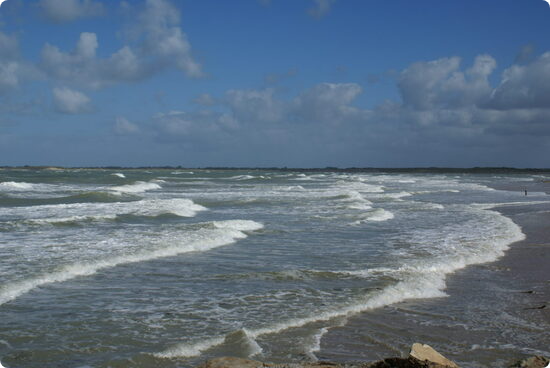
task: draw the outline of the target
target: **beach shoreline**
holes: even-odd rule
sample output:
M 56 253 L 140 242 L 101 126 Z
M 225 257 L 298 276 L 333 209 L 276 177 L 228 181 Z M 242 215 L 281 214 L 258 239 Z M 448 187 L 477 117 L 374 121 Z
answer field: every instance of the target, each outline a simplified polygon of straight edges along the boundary
M 462 367 L 491 367 L 506 366 L 515 361 L 534 355 L 549 355 L 547 348 L 550 344 L 550 231 L 550 203 L 539 204 L 499 206 L 492 209 L 510 218 L 521 227 L 526 239 L 510 245 L 504 256 L 494 262 L 468 266 L 448 276 L 446 281 L 448 297 L 444 298 L 411 300 L 391 305 L 350 317 L 344 326 L 331 328 L 323 337 L 320 350 L 316 355 L 319 359 L 338 362 L 355 361 L 377 361 L 389 356 L 398 356 L 415 341 L 423 341 L 458 363 Z M 524 191 L 550 193 L 550 183 L 541 181 L 508 183 L 494 184 L 493 189 L 517 192 L 519 196 L 525 196 Z M 523 341 L 522 329 L 539 331 L 540 341 Z

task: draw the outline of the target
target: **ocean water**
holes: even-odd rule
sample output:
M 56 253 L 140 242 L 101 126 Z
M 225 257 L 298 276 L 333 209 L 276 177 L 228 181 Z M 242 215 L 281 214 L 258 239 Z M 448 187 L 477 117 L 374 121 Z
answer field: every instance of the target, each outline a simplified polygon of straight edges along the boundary
M 4 170 L 0 172 L 0 361 L 7 367 L 190 367 L 212 356 L 233 355 L 265 360 L 316 360 L 323 336 L 333 327 L 345 325 L 348 317 L 403 301 L 446 297 L 447 276 L 470 265 L 496 261 L 511 244 L 526 237 L 518 225 L 492 208 L 498 205 L 548 202 L 545 193 L 521 193 L 491 189 L 491 183 L 542 180 L 536 176 L 516 175 L 394 174 L 274 171 L 202 170 Z

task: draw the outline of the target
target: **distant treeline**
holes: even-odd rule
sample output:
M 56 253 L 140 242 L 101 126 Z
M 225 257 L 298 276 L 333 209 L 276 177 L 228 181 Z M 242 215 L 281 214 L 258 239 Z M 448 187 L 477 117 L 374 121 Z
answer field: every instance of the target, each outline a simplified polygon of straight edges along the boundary
M 172 166 L 147 166 L 131 167 L 113 166 L 91 167 L 68 167 L 46 166 L 26 166 L 0 166 L 1 169 L 17 169 L 40 170 L 69 170 L 73 169 L 104 170 L 202 170 L 219 170 L 262 171 L 281 171 L 304 172 L 346 172 L 379 173 L 504 173 L 550 173 L 550 168 L 523 168 L 501 167 L 483 167 L 461 168 L 433 167 L 393 168 L 374 168 L 370 167 L 362 168 L 357 167 L 341 168 L 335 167 L 313 168 L 264 167 L 194 167 Z

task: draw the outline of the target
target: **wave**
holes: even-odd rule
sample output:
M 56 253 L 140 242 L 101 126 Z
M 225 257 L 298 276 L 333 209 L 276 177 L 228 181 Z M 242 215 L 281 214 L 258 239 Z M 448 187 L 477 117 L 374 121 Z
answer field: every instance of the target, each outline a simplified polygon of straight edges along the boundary
M 227 179 L 236 180 L 245 180 L 260 179 L 264 179 L 265 177 L 266 176 L 261 176 L 243 175 L 239 175 L 235 176 L 227 178 Z
M 51 224 L 84 221 L 113 219 L 121 215 L 126 215 L 145 216 L 152 217 L 167 214 L 171 214 L 182 217 L 194 217 L 198 212 L 207 210 L 207 208 L 195 203 L 191 200 L 182 198 L 176 198 L 172 199 L 146 199 L 138 201 L 103 203 L 78 203 L 34 206 L 30 207 L 0 208 L 0 216 L 11 217 L 15 221 L 22 221 L 26 223 L 41 224 L 49 223 Z
M 122 173 L 113 173 L 110 175 L 115 176 L 116 176 L 120 178 L 126 178 L 126 176 Z
M 22 182 L 16 182 L 10 181 L 8 182 L 0 182 L 0 188 L 4 189 L 13 190 L 30 190 L 32 189 L 34 185 L 30 183 Z
M 63 186 L 54 184 L 36 183 L 20 182 L 9 181 L 5 182 L 0 182 L 0 191 L 11 192 L 17 192 L 15 193 L 24 192 L 30 192 L 28 191 L 37 192 L 53 192 L 63 190 L 74 189 L 74 187 Z
M 318 311 L 307 317 L 290 319 L 260 328 L 247 330 L 247 335 L 254 339 L 262 335 L 275 334 L 291 328 L 297 328 L 315 322 L 326 321 L 355 314 L 411 299 L 445 297 L 446 279 L 447 275 L 469 265 L 490 262 L 500 258 L 513 242 L 524 240 L 525 236 L 518 225 L 508 218 L 495 211 L 484 210 L 486 214 L 492 216 L 494 226 L 492 234 L 485 234 L 474 241 L 475 247 L 466 252 L 444 255 L 430 263 L 423 263 L 419 259 L 416 264 L 406 265 L 393 269 L 387 268 L 359 271 L 341 271 L 343 272 L 367 275 L 374 272 L 392 273 L 399 281 L 378 291 L 371 292 L 350 304 L 336 306 L 324 311 Z M 181 343 L 154 355 L 160 358 L 166 358 L 189 357 L 199 355 L 205 351 L 224 342 L 223 336 L 197 342 Z M 460 244 L 462 234 L 458 234 L 456 241 Z
M 0 206 L 23 207 L 27 207 L 45 205 L 59 205 L 79 203 L 109 203 L 127 201 L 135 201 L 141 198 L 129 194 L 123 195 L 121 193 L 113 192 L 113 193 L 98 191 L 92 191 L 90 192 L 84 192 L 68 196 L 43 198 L 14 197 L 10 196 L 0 196 Z
M 323 336 L 328 333 L 328 328 L 324 327 L 324 328 L 319 329 L 317 333 L 312 336 L 312 340 L 311 344 L 307 347 L 306 348 L 306 355 L 308 355 L 312 360 L 316 361 L 318 360 L 316 356 L 315 357 L 315 353 L 320 351 L 321 349 L 321 341 Z
M 362 194 L 355 190 L 342 190 L 344 191 L 331 192 L 327 193 L 327 198 L 332 199 L 337 199 L 348 204 L 345 206 L 350 209 L 361 210 L 367 210 L 372 208 L 372 202 L 365 198 L 364 198 Z
M 203 252 L 211 249 L 230 244 L 247 237 L 246 232 L 263 228 L 262 224 L 247 220 L 229 220 L 203 224 L 202 228 L 192 232 L 188 231 L 178 234 L 180 238 L 175 241 L 173 230 L 163 236 L 157 236 L 155 241 L 160 243 L 158 249 L 146 250 L 130 254 L 121 254 L 88 263 L 76 263 L 59 267 L 58 270 L 25 280 L 13 282 L 0 288 L 0 305 L 10 301 L 38 287 L 48 284 L 66 281 L 78 277 L 92 275 L 103 269 L 115 267 L 119 265 L 147 261 L 160 258 L 170 257 L 191 252 Z
M 352 223 L 355 225 L 358 225 L 367 222 L 367 221 L 380 222 L 386 221 L 394 218 L 394 214 L 391 212 L 387 210 L 380 208 L 375 209 L 375 210 L 361 214 L 360 219 Z
M 152 182 L 148 182 L 138 181 L 132 184 L 118 186 L 108 187 L 106 189 L 117 192 L 128 193 L 140 193 L 151 190 L 160 189 L 162 188 L 159 184 Z
M 386 193 L 382 195 L 385 198 L 390 198 L 400 200 L 401 198 L 408 197 L 413 195 L 414 194 L 409 192 L 403 191 L 399 192 L 393 193 Z

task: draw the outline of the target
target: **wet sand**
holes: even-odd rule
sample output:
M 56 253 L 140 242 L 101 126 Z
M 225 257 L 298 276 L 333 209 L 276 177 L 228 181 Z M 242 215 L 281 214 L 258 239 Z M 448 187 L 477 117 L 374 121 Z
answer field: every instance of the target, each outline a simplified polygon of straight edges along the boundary
M 526 240 L 512 244 L 506 255 L 496 262 L 467 267 L 447 277 L 447 298 L 415 300 L 397 304 L 351 317 L 344 326 L 331 329 L 323 338 L 320 351 L 316 354 L 319 359 L 341 362 L 358 360 L 369 361 L 405 354 L 414 341 L 428 344 L 463 367 L 504 367 L 519 359 L 536 354 L 550 356 L 550 204 L 500 207 L 496 209 L 520 225 L 526 236 Z M 550 182 L 517 182 L 500 184 L 495 189 L 515 191 L 524 196 L 524 190 L 550 193 Z

